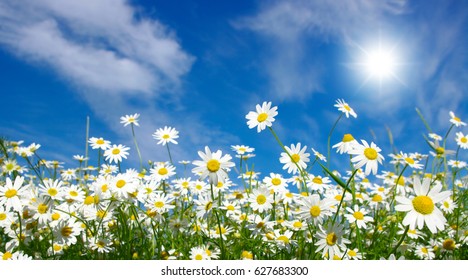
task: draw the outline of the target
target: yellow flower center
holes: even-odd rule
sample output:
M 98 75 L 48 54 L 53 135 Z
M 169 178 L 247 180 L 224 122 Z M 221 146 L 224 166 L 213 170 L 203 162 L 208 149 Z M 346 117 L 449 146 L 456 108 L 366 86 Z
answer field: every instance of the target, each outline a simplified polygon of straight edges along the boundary
M 364 155 L 365 155 L 367 159 L 371 160 L 375 160 L 376 159 L 378 155 L 376 150 L 372 148 L 366 148 L 364 151 Z
M 8 163 L 7 165 L 6 163 L 6 169 L 10 171 L 14 169 L 14 165 L 12 163 Z
M 55 252 L 60 251 L 62 250 L 62 246 L 58 245 L 59 244 L 55 244 L 54 243 L 53 248 Z
M 342 107 L 344 107 L 346 111 L 351 111 L 351 108 L 347 105 L 346 104 Z
M 161 137 L 164 139 L 169 139 L 170 137 L 170 135 L 166 134 L 165 134 Z
M 163 176 L 167 174 L 168 174 L 168 170 L 165 168 L 163 167 L 159 169 L 158 172 L 159 175 Z
M 457 122 L 461 122 L 461 119 L 455 116 L 454 115 L 453 120 Z
M 126 185 L 126 181 L 121 179 L 122 180 L 118 180 L 116 183 L 116 187 L 121 188 L 122 188 Z
M 96 142 L 96 144 L 101 145 L 105 143 L 103 139 L 98 139 Z
M 2 221 L 6 219 L 7 215 L 4 213 L 0 213 L 0 221 Z
M 221 228 L 221 234 L 225 234 L 227 231 L 222 225 Z M 220 232 L 219 227 L 216 227 L 216 234 L 218 234 L 219 236 Z
M 336 199 L 334 200 L 341 201 L 342 197 L 342 195 L 337 195 L 334 197 Z
M 209 202 L 205 205 L 205 211 L 207 211 L 211 209 L 212 208 L 212 204 L 213 204 L 211 201 Z
M 396 179 L 395 182 L 396 184 L 402 186 L 406 185 L 405 184 L 405 181 L 403 177 L 399 177 L 398 182 Z
M 323 182 L 321 178 L 317 177 L 315 177 L 312 181 L 314 182 L 312 183 L 319 184 L 323 184 Z
M 277 178 L 273 178 L 271 181 L 271 183 L 275 186 L 277 186 L 281 184 L 281 179 Z
M 319 216 L 321 212 L 321 210 L 319 206 L 317 206 L 315 205 L 311 207 L 309 213 L 310 211 L 310 215 L 315 218 Z
M 302 228 L 303 224 L 301 221 L 296 221 L 293 223 L 293 227 L 298 228 Z
M 73 230 L 71 227 L 67 226 L 66 226 L 62 228 L 61 231 L 62 236 L 67 237 L 68 237 L 72 234 Z
M 353 250 L 349 250 L 347 254 L 351 257 L 353 257 L 357 256 L 357 253 Z
M 289 198 L 293 198 L 293 194 L 289 192 L 284 195 Z
M 253 259 L 253 255 L 252 253 L 247 251 L 243 251 L 241 255 L 242 258 L 249 259 Z
M 426 247 L 422 247 L 421 250 L 425 255 L 426 253 L 427 255 L 428 251 Z
M 203 258 L 204 257 L 200 254 L 198 254 L 195 256 L 195 260 L 202 260 Z
M 262 204 L 266 203 L 267 200 L 265 195 L 261 194 L 257 196 L 256 200 L 259 205 L 264 205 Z
M 69 192 L 70 196 L 76 197 L 77 195 L 78 197 L 78 192 L 77 192 L 73 190 Z
M 163 201 L 156 201 L 154 204 L 155 207 L 158 208 L 163 208 L 165 204 L 164 203 Z
M 330 233 L 329 233 L 326 238 L 326 243 L 330 246 L 331 246 L 335 245 L 338 238 L 334 232 Z
M 112 154 L 116 155 L 120 154 L 120 149 L 116 148 L 115 147 L 112 151 Z
M 382 202 L 383 199 L 382 196 L 381 196 L 377 194 L 375 194 L 372 199 L 373 202 Z
M 347 143 L 345 142 L 350 142 L 354 140 L 354 137 L 350 134 L 345 134 L 343 137 L 342 142 Z
M 11 198 L 17 195 L 17 190 L 13 189 L 10 189 L 5 192 L 5 197 L 7 198 Z
M 446 201 L 445 200 L 443 204 L 445 208 L 449 208 L 450 206 L 448 202 Z
M 232 205 L 229 205 L 225 208 L 230 211 L 234 211 L 235 209 L 236 208 Z
M 84 201 L 85 206 L 86 205 L 90 205 L 94 203 L 94 197 L 92 196 L 87 196 Z
M 405 160 L 409 165 L 410 163 L 410 165 L 415 163 L 415 161 L 411 158 L 407 157 L 409 158 L 405 158 Z
M 461 137 L 460 140 L 462 143 L 467 143 L 468 141 L 468 139 L 465 137 Z
M 413 199 L 412 202 L 414 209 L 419 213 L 425 215 L 431 214 L 433 212 L 434 208 L 434 204 L 431 198 L 427 196 L 425 196 L 421 195 L 423 196 L 418 196 Z
M 216 172 L 220 169 L 220 165 L 221 165 L 219 161 L 215 159 L 212 159 L 207 162 L 207 169 L 211 172 Z
M 450 239 L 446 239 L 443 243 L 443 248 L 447 250 L 454 250 L 456 248 L 455 243 L 455 241 L 449 238 Z
M 443 155 L 445 151 L 443 147 L 438 147 L 435 149 L 437 154 L 439 155 Z
M 266 119 L 267 121 L 268 115 L 267 113 L 260 113 L 257 118 L 257 121 L 260 123 L 265 121 Z
M 102 192 L 106 192 L 108 190 L 108 186 L 109 185 L 105 184 L 101 186 L 101 190 Z
M 41 203 L 38 207 L 37 209 L 38 213 L 43 214 L 45 214 L 47 212 L 48 208 L 49 207 L 45 204 L 43 204 Z
M 353 213 L 353 217 L 358 220 L 363 220 L 364 218 L 364 216 L 362 212 L 358 211 L 357 211 Z
M 52 216 L 52 220 L 56 221 L 56 220 L 60 219 L 60 214 L 59 213 L 56 213 L 52 214 L 51 218 Z
M 13 255 L 9 252 L 5 252 L 2 257 L 3 260 L 7 260 L 11 258 L 12 256 Z
M 409 229 L 408 232 L 410 234 L 416 234 L 417 233 L 415 228 L 414 230 Z
M 56 196 L 58 192 L 57 189 L 53 188 L 50 188 L 47 192 L 51 197 Z
M 291 154 L 292 161 L 295 163 L 299 162 L 301 158 L 300 157 L 298 154 L 293 154 L 292 156 Z
M 287 236 L 283 235 L 280 236 L 276 239 L 279 241 L 281 241 L 285 244 L 289 244 L 290 242 L 289 238 Z

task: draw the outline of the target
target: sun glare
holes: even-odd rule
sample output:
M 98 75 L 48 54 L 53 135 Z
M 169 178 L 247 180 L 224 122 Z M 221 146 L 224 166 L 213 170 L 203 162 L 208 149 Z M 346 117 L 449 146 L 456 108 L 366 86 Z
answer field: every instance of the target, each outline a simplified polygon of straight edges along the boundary
M 380 80 L 388 78 L 396 75 L 395 70 L 396 72 L 396 64 L 397 60 L 395 54 L 391 51 L 384 49 L 380 48 L 366 53 L 365 69 L 369 76 L 378 78 Z

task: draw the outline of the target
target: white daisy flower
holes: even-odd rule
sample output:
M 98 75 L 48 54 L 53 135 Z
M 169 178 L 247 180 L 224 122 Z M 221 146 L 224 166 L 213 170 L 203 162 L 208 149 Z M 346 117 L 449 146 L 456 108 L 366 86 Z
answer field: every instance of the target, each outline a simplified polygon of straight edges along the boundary
M 337 148 L 337 152 L 341 154 L 346 153 L 346 154 L 350 152 L 354 147 L 354 146 L 358 145 L 358 143 L 351 134 L 344 134 L 342 141 L 332 146 L 332 148 Z
M 198 166 L 194 168 L 193 167 L 192 172 L 196 174 L 198 173 L 202 174 L 200 180 L 202 180 L 209 176 L 211 184 L 216 185 L 218 184 L 218 180 L 224 181 L 228 176 L 228 172 L 235 164 L 230 161 L 233 158 L 227 154 L 223 156 L 221 151 L 219 150 L 213 153 L 210 151 L 209 147 L 205 147 L 205 153 L 199 151 L 198 154 L 202 159 L 201 161 L 199 160 L 194 161 L 193 164 Z
M 124 124 L 124 127 L 130 124 L 135 124 L 133 125 L 139 126 L 138 119 L 140 115 L 138 114 L 134 114 L 132 115 L 127 115 L 123 116 L 120 118 L 121 122 L 120 123 Z
M 164 128 L 160 128 L 155 131 L 152 135 L 154 139 L 159 140 L 157 143 L 158 144 L 166 145 L 170 142 L 174 144 L 178 144 L 178 143 L 175 139 L 179 138 L 179 132 L 174 128 L 165 126 Z
M 344 113 L 348 119 L 350 114 L 351 115 L 355 118 L 357 118 L 357 115 L 354 110 L 350 107 L 348 103 L 346 103 L 343 99 L 339 99 L 335 102 L 337 102 L 334 106 L 338 108 L 338 110 Z
M 373 222 L 373 218 L 365 215 L 369 212 L 366 209 L 362 208 L 361 209 L 358 205 L 354 205 L 354 209 L 347 207 L 346 210 L 350 213 L 344 215 L 350 223 L 352 223 L 356 222 L 357 227 L 366 229 L 366 223 L 369 222 Z
M 364 140 L 362 140 L 363 145 L 358 144 L 353 150 L 348 153 L 355 156 L 350 160 L 355 164 L 355 168 L 360 168 L 365 165 L 365 174 L 368 175 L 372 172 L 375 175 L 377 172 L 379 162 L 381 164 L 384 158 L 379 152 L 382 150 L 373 143 L 373 141 L 370 145 Z
M 395 206 L 396 211 L 408 212 L 405 217 L 402 223 L 412 229 L 419 228 L 417 229 L 422 229 L 425 223 L 432 233 L 436 233 L 439 230 L 444 230 L 446 219 L 441 211 L 436 207 L 436 203 L 443 201 L 449 197 L 451 193 L 450 191 L 445 191 L 441 192 L 442 186 L 441 184 L 435 185 L 430 191 L 429 189 L 431 182 L 431 178 L 424 178 L 422 184 L 419 178 L 414 178 L 414 191 L 417 196 L 408 198 L 404 196 L 397 196 L 396 200 L 399 204 Z
M 450 122 L 456 126 L 456 127 L 465 126 L 466 126 L 466 123 L 461 121 L 461 119 L 455 115 L 452 111 L 449 112 L 451 119 L 450 117 Z
M 104 155 L 105 159 L 111 163 L 113 162 L 118 163 L 122 161 L 122 158 L 126 159 L 129 153 L 127 152 L 130 148 L 123 146 L 125 145 L 118 144 L 120 145 L 113 145 L 108 149 L 104 152 Z
M 257 132 L 259 133 L 267 127 L 271 127 L 273 122 L 276 121 L 274 117 L 278 114 L 276 106 L 271 109 L 271 102 L 263 102 L 261 107 L 258 103 L 256 106 L 256 112 L 250 111 L 246 116 L 247 120 L 248 118 L 247 124 L 250 129 L 257 127 Z
M 468 149 L 468 135 L 465 135 L 461 132 L 457 132 L 456 135 L 456 141 L 458 146 L 463 149 Z
M 309 158 L 310 154 L 304 152 L 307 150 L 307 146 L 304 146 L 301 150 L 301 142 L 296 145 L 292 144 L 291 147 L 284 146 L 288 153 L 281 153 L 280 162 L 284 164 L 283 169 L 287 169 L 288 173 L 296 174 L 300 171 L 298 167 L 303 170 L 305 170 L 307 166 L 307 162 L 310 162 Z

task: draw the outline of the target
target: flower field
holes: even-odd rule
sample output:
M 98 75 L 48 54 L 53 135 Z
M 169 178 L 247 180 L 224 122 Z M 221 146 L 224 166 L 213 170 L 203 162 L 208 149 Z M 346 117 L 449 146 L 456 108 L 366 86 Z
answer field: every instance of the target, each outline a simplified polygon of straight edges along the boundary
M 115 144 L 106 139 L 92 136 L 88 139 L 89 153 L 74 156 L 77 166 L 66 166 L 62 163 L 41 158 L 40 144 L 4 139 L 0 141 L 0 260 L 42 259 L 47 260 L 67 259 L 112 260 L 151 259 L 170 260 L 288 260 L 297 259 L 320 260 L 378 260 L 382 259 L 429 260 L 468 259 L 468 227 L 467 212 L 468 190 L 467 164 L 458 157 L 465 157 L 468 146 L 468 136 L 462 131 L 466 124 L 452 111 L 447 118 L 447 132 L 441 136 L 432 132 L 422 115 L 418 112 L 429 132 L 420 141 L 428 149 L 426 154 L 401 151 L 390 153 L 379 148 L 379 144 L 365 139 L 355 139 L 352 134 L 344 134 L 340 143 L 330 143 L 331 137 L 341 118 L 357 118 L 357 113 L 343 100 L 336 100 L 337 120 L 329 132 L 327 154 L 323 155 L 304 143 L 284 144 L 273 127 L 280 110 L 270 102 L 259 104 L 246 115 L 246 123 L 253 133 L 270 133 L 272 142 L 278 142 L 279 160 L 284 169 L 261 174 L 252 171 L 250 163 L 256 148 L 243 145 L 232 145 L 230 151 L 212 150 L 207 146 L 190 161 L 177 162 L 186 168 L 182 171 L 176 169 L 170 147 L 178 144 L 179 132 L 171 127 L 159 128 L 153 135 L 156 144 L 167 146 L 167 162 L 157 162 L 142 158 L 134 128 L 139 126 L 139 114 L 122 116 L 121 123 L 132 131 L 133 143 Z M 347 162 L 348 170 L 335 170 L 328 159 L 339 155 Z M 140 165 L 123 170 L 122 165 L 131 152 L 138 155 Z M 393 167 L 384 171 L 383 163 Z M 455 146 L 456 150 L 445 149 L 449 145 Z M 183 171 L 191 171 L 192 175 L 187 177 Z

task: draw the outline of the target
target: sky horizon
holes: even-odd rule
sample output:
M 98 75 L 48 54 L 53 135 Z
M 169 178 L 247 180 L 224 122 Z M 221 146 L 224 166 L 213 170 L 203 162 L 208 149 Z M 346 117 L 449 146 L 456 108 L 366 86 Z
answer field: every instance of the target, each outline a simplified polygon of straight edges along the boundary
M 331 145 L 338 143 L 345 133 L 379 145 L 388 165 L 392 151 L 387 131 L 391 130 L 396 151 L 428 153 L 429 149 L 423 138 L 427 131 L 415 108 L 420 110 L 435 133 L 444 136 L 451 124 L 449 112 L 453 111 L 463 121 L 468 122 L 468 103 L 465 97 L 468 87 L 468 4 L 464 1 L 406 1 L 402 0 L 370 1 L 361 0 L 335 1 L 184 1 L 183 5 L 169 1 L 125 0 L 81 1 L 26 0 L 0 2 L 0 60 L 4 69 L 0 78 L 3 105 L 0 115 L 0 135 L 9 139 L 41 144 L 40 155 L 47 159 L 66 162 L 65 168 L 77 167 L 72 155 L 85 155 L 86 118 L 90 118 L 89 137 L 103 137 L 113 143 L 130 147 L 129 166 L 138 168 L 138 159 L 130 127 L 120 124 L 120 116 L 138 113 L 140 126 L 135 131 L 144 160 L 168 161 L 166 147 L 157 144 L 151 135 L 159 128 L 170 125 L 179 131 L 179 144 L 170 146 L 174 161 L 199 159 L 197 153 L 206 147 L 236 156 L 230 145 L 245 145 L 255 148 L 256 157 L 250 160 L 262 177 L 272 172 L 285 174 L 279 161 L 281 149 L 267 129 L 260 133 L 247 127 L 245 115 L 263 101 L 271 101 L 279 110 L 273 127 L 285 145 L 301 143 L 326 155 L 328 133 L 341 113 L 334 107 L 337 99 L 343 99 L 357 112 L 357 118 L 341 118 L 333 134 Z M 394 67 L 379 76 L 375 67 L 370 72 L 367 57 L 379 49 L 392 56 L 387 62 Z M 347 157 L 332 151 L 332 167 L 341 166 Z M 453 128 L 449 137 L 450 147 L 455 148 L 455 132 L 468 133 L 467 127 Z M 96 152 L 90 149 L 91 161 L 96 162 Z M 466 160 L 466 152 L 459 155 Z

